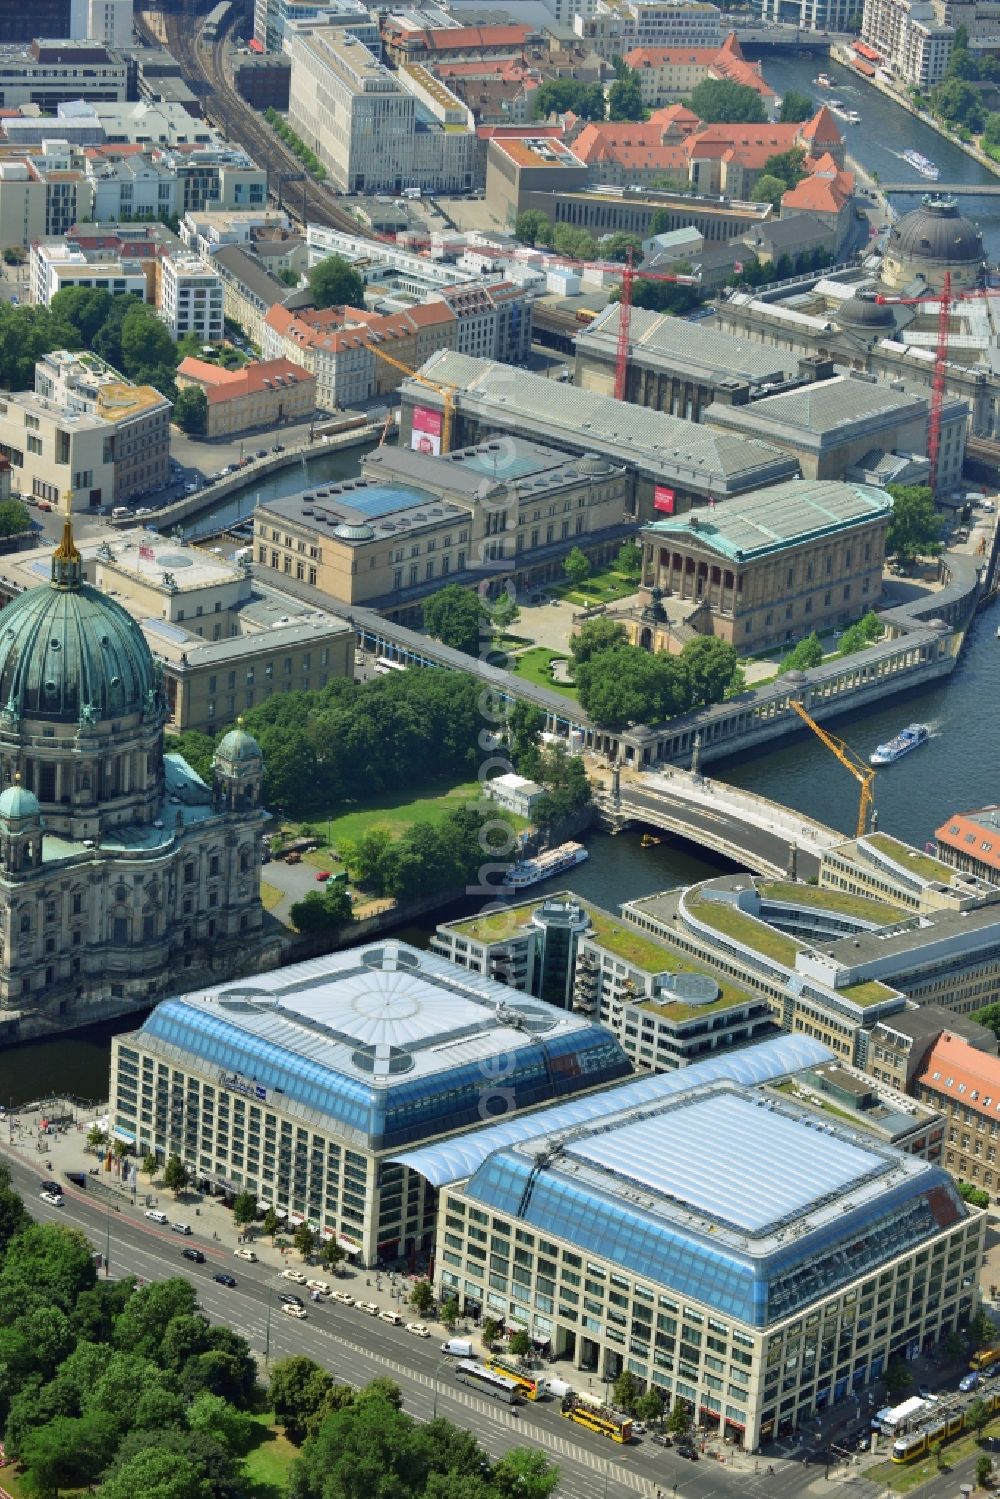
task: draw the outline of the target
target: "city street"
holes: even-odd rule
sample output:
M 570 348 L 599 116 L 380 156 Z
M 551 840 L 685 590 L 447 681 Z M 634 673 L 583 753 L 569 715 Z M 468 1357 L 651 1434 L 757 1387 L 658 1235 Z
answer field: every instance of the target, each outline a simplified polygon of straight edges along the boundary
M 196 1285 L 204 1315 L 244 1335 L 262 1362 L 302 1352 L 322 1363 L 337 1378 L 356 1386 L 383 1375 L 399 1382 L 407 1411 L 418 1419 L 430 1419 L 435 1410 L 469 1430 L 494 1457 L 514 1445 L 536 1444 L 561 1468 L 564 1499 L 601 1499 L 608 1494 L 637 1494 L 649 1499 L 715 1499 L 793 1499 L 806 1493 L 821 1496 L 842 1486 L 822 1479 L 822 1466 L 778 1461 L 770 1474 L 767 1461 L 740 1456 L 738 1469 L 705 1456 L 694 1465 L 642 1438 L 609 1452 L 608 1443 L 562 1421 L 555 1400 L 523 1405 L 519 1417 L 456 1386 L 440 1353 L 441 1326 L 426 1341 L 337 1302 L 307 1303 L 307 1318 L 301 1322 L 279 1314 L 278 1292 L 301 1289 L 280 1278 L 281 1255 L 264 1239 L 257 1241 L 258 1264 L 236 1260 L 232 1217 L 220 1203 L 193 1193 L 176 1204 L 166 1192 L 154 1191 L 158 1206 L 174 1220 L 190 1223 L 195 1233 L 186 1237 L 144 1219 L 145 1193 L 141 1186 L 134 1205 L 122 1189 L 99 1194 L 89 1179 L 85 1192 L 66 1182 L 64 1169 L 90 1169 L 95 1157 L 85 1149 L 83 1131 L 38 1138 L 30 1118 L 24 1118 L 13 1145 L 5 1138 L 0 1146 L 11 1165 L 14 1184 L 38 1221 L 60 1222 L 83 1230 L 99 1253 L 109 1257 L 110 1276 L 136 1275 L 151 1281 L 183 1274 Z M 337 1276 L 337 1284 L 360 1299 L 374 1298 L 386 1309 L 393 1305 L 389 1278 L 349 1269 Z M 56 1208 L 40 1200 L 37 1187 L 45 1177 L 63 1182 L 65 1205 Z M 182 1259 L 183 1247 L 197 1247 L 206 1255 L 203 1266 Z M 211 1278 L 222 1269 L 234 1275 L 239 1284 L 228 1290 Z M 873 1487 L 854 1478 L 850 1493 L 875 1499 Z M 395 1282 L 399 1299 L 406 1295 L 403 1277 Z M 572 1377 L 571 1371 L 558 1364 L 553 1373 Z M 288 1263 L 299 1265 L 299 1255 L 289 1250 Z

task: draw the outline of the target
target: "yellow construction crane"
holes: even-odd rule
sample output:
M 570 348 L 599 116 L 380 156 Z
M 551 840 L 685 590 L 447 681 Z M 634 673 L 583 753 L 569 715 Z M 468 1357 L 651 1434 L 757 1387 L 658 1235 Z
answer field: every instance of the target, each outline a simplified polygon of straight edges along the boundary
M 856 834 L 859 838 L 867 832 L 874 803 L 874 783 L 876 771 L 863 760 L 841 739 L 822 728 L 810 715 L 801 702 L 790 698 L 790 705 L 816 735 L 861 785 Z
M 415 370 L 376 344 L 371 342 L 369 346 L 374 354 L 405 374 L 434 390 L 441 395 L 443 403 L 441 443 L 441 453 L 450 452 L 454 409 L 455 405 L 453 391 L 457 388 L 425 376 L 421 371 Z

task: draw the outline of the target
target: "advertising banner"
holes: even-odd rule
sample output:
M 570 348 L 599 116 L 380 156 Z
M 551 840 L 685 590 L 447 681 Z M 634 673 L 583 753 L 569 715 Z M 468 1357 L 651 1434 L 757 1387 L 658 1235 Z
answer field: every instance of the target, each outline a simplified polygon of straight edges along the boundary
M 414 407 L 411 437 L 411 449 L 420 452 L 439 456 L 441 452 L 441 440 L 443 421 L 443 413 L 421 406 Z
M 669 515 L 675 514 L 675 490 L 658 484 L 654 489 L 654 509 Z

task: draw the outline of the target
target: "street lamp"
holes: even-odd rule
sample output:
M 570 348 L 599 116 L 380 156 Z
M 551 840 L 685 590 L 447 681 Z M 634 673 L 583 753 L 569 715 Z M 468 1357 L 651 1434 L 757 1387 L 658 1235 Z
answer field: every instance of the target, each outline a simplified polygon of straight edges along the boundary
M 436 1420 L 437 1416 L 438 1392 L 439 1394 L 438 1378 L 441 1367 L 449 1363 L 448 1358 L 442 1358 L 436 1363 L 433 1379 L 433 1397 L 432 1420 Z

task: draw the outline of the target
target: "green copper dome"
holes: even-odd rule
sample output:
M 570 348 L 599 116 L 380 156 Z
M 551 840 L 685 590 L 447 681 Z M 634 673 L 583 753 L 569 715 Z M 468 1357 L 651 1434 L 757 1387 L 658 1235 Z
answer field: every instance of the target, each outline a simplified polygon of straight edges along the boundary
M 96 722 L 143 711 L 156 698 L 158 673 L 139 624 L 116 602 L 82 580 L 81 564 L 68 521 L 62 543 L 54 554 L 52 583 L 27 590 L 0 612 L 0 713 L 64 723 Z
M 215 758 L 233 763 L 262 759 L 262 752 L 255 738 L 239 726 L 227 732 L 216 748 Z
M 39 801 L 31 791 L 17 783 L 7 788 L 0 796 L 0 820 L 20 820 L 40 816 L 41 810 Z

